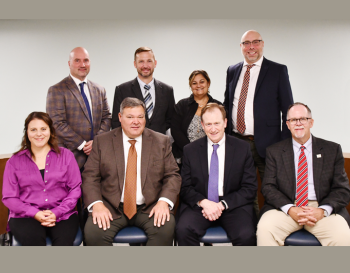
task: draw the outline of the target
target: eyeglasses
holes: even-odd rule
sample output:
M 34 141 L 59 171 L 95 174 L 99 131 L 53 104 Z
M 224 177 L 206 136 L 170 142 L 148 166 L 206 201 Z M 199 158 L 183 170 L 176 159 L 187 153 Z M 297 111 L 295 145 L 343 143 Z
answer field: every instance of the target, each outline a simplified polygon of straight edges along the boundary
M 313 119 L 312 118 L 302 117 L 303 118 L 296 119 L 294 118 L 287 120 L 291 125 L 294 125 L 299 121 L 302 125 L 306 124 L 309 119 Z
M 245 47 L 249 47 L 252 43 L 254 47 L 255 46 L 258 46 L 262 40 L 253 40 L 252 42 L 248 41 L 245 41 L 240 44 L 244 45 Z

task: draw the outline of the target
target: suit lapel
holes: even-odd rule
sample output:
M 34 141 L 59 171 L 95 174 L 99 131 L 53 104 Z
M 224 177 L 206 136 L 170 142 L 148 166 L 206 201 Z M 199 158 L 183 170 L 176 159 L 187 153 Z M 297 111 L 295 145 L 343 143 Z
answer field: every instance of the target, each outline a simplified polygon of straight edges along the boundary
M 269 60 L 268 60 L 265 58 L 263 58 L 262 66 L 261 67 L 258 78 L 255 91 L 255 97 L 257 93 L 258 92 L 260 87 L 267 72 L 269 67 Z
M 289 140 L 283 148 L 282 158 L 284 165 L 287 177 L 289 178 L 288 180 L 290 184 L 288 188 L 289 188 L 293 189 L 292 196 L 292 200 L 296 199 L 295 198 L 296 188 L 295 167 L 294 160 L 294 153 L 293 149 L 292 138 L 289 139 Z
M 90 119 L 85 103 L 83 99 L 80 91 L 75 83 L 71 77 L 69 76 L 66 81 L 67 86 L 70 91 L 71 89 L 71 91 L 78 101 L 87 119 L 90 121 Z
M 152 168 L 152 163 L 150 159 L 152 149 L 153 139 L 153 138 L 149 132 L 146 128 L 145 129 L 142 136 L 142 145 L 141 164 L 141 189 L 143 189 L 146 180 L 147 172 L 149 168 Z
M 208 150 L 207 137 L 200 139 L 200 149 L 198 150 L 199 160 L 200 165 L 201 165 L 203 177 L 203 183 L 205 187 L 205 193 L 209 192 L 208 191 L 208 179 L 209 175 L 208 166 Z
M 95 136 L 98 130 L 98 128 L 97 121 L 98 121 L 97 116 L 98 115 L 97 111 L 98 99 L 97 91 L 94 85 L 88 80 L 87 83 L 90 94 L 91 100 L 92 109 L 91 109 L 93 120 L 94 132 Z
M 124 150 L 123 143 L 122 130 L 120 126 L 117 130 L 116 128 L 113 139 L 113 146 L 117 165 L 118 181 L 121 192 L 122 192 L 123 188 L 124 180 L 125 167 L 124 156 Z
M 232 160 L 232 154 L 233 156 L 235 151 L 234 147 L 227 137 L 226 135 L 225 144 L 225 155 L 224 174 L 224 186 L 223 190 L 224 196 L 226 191 L 227 186 L 229 183 L 228 179 L 230 174 L 230 170 L 235 167 L 233 165 L 234 160 Z
M 134 96 L 140 100 L 145 103 L 143 95 L 143 93 L 140 88 L 139 82 L 138 81 L 136 77 L 132 83 L 132 90 L 134 94 Z M 146 116 L 146 124 L 148 124 L 149 120 L 147 113 Z
M 318 145 L 317 138 L 316 139 L 313 135 L 312 138 L 312 146 L 313 170 L 313 179 L 316 196 L 317 200 L 319 200 L 320 181 L 321 177 L 322 169 L 323 165 L 324 155 L 320 152 L 322 152 L 322 147 Z M 319 154 L 322 156 L 319 158 L 317 158 L 318 153 Z
M 157 97 L 157 104 L 155 104 L 155 99 L 153 98 L 154 109 L 152 115 L 151 119 L 158 114 L 157 113 L 157 112 L 160 107 L 160 102 L 166 101 L 167 100 L 163 98 L 162 86 L 161 85 L 156 79 L 154 79 L 155 95 L 156 99 Z

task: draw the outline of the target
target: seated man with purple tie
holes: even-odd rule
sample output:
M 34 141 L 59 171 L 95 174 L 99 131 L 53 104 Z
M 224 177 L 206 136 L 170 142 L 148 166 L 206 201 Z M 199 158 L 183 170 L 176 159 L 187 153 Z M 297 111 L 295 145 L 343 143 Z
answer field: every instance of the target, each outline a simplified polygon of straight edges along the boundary
M 95 137 L 92 151 L 87 161 L 83 175 L 83 194 L 86 207 L 90 213 L 85 228 L 86 245 L 111 246 L 115 235 L 123 228 L 130 225 L 142 228 L 148 237 L 147 246 L 169 246 L 173 244 L 175 221 L 173 211 L 181 186 L 181 178 L 178 172 L 178 166 L 172 154 L 169 137 L 146 128 L 146 106 L 142 101 L 136 98 L 125 98 L 120 105 L 119 119 L 121 126 L 107 133 Z
M 266 201 L 261 211 L 261 217 L 258 225 L 257 236 L 257 246 L 283 246 L 285 240 L 290 234 L 303 228 L 314 235 L 323 246 L 336 245 L 350 245 L 350 217 L 346 208 L 350 200 L 350 192 L 349 181 L 344 168 L 344 159 L 340 145 L 335 143 L 311 136 L 310 130 L 313 126 L 314 121 L 309 107 L 302 103 L 293 103 L 287 111 L 287 125 L 293 137 L 279 142 L 267 148 L 266 153 L 266 169 L 262 187 L 262 193 Z
M 220 224 L 226 232 L 233 245 L 240 245 L 251 246 L 256 245 L 256 215 L 254 211 L 253 204 L 257 191 L 257 185 L 256 172 L 249 144 L 244 141 L 224 133 L 227 123 L 225 108 L 217 103 L 209 103 L 202 109 L 201 120 L 202 126 L 207 136 L 199 139 L 189 144 L 184 147 L 183 162 L 181 173 L 182 183 L 180 194 L 180 215 L 176 227 L 176 234 L 179 246 L 200 246 L 200 238 L 205 234 L 207 229 Z

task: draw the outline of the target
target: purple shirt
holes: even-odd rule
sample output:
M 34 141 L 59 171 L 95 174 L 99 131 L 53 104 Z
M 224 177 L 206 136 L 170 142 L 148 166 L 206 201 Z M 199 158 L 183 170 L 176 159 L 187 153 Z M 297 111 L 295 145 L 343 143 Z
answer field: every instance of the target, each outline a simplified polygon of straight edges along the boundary
M 57 154 L 52 148 L 47 155 L 45 166 L 44 181 L 42 178 L 40 171 L 35 163 L 32 159 L 29 150 L 24 150 L 13 156 L 7 161 L 3 178 L 3 196 L 2 201 L 6 207 L 10 210 L 9 218 L 33 218 L 41 210 L 51 210 L 56 216 L 56 222 L 68 219 L 72 214 L 76 213 L 75 208 L 77 202 L 81 195 L 81 176 L 79 168 L 72 152 L 67 149 L 60 147 L 61 154 Z

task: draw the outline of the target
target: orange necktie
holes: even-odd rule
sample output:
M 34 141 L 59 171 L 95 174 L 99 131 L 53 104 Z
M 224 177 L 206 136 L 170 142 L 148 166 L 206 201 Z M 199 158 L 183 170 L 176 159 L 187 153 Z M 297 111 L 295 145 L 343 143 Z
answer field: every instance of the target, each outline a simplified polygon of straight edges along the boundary
M 136 200 L 137 178 L 137 153 L 135 147 L 136 140 L 128 140 L 131 145 L 129 149 L 127 165 L 125 182 L 124 197 L 124 214 L 130 219 L 135 215 L 137 211 L 136 206 Z

